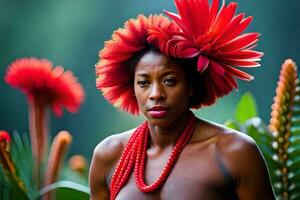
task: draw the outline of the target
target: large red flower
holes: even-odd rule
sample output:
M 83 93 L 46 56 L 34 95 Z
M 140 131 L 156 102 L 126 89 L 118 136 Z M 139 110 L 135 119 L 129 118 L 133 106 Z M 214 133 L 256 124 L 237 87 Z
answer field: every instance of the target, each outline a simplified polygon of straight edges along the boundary
M 151 27 L 157 27 L 167 33 L 171 31 L 179 30 L 179 28 L 175 23 L 171 23 L 167 18 L 160 15 L 155 15 L 147 17 L 140 15 L 135 19 L 131 19 L 127 21 L 122 29 L 119 29 L 112 34 L 112 39 L 106 42 L 104 48 L 99 53 L 100 60 L 96 66 L 96 76 L 97 74 L 96 84 L 97 88 L 103 92 L 103 96 L 112 104 L 132 114 L 139 114 L 139 109 L 138 104 L 134 95 L 133 84 L 133 78 L 131 73 L 129 61 L 139 52 L 150 47 L 151 44 L 147 41 L 148 33 L 148 29 Z
M 58 66 L 52 69 L 52 64 L 50 61 L 43 59 L 40 60 L 35 58 L 23 58 L 15 61 L 10 65 L 6 73 L 5 78 L 6 83 L 14 87 L 21 89 L 27 96 L 30 102 L 34 97 L 42 98 L 46 106 L 47 105 L 51 105 L 55 114 L 58 116 L 62 116 L 62 109 L 63 105 L 69 112 L 76 112 L 79 108 L 84 99 L 84 91 L 80 83 L 78 83 L 77 78 L 73 75 L 71 71 L 64 71 L 63 67 Z
M 203 95 L 207 97 L 197 107 L 214 103 L 217 98 L 227 94 L 235 88 L 237 88 L 236 78 L 244 80 L 253 80 L 252 76 L 236 68 L 237 67 L 255 67 L 260 66 L 258 62 L 263 54 L 259 52 L 252 50 L 257 44 L 259 33 L 241 33 L 247 28 L 253 17 L 245 17 L 244 13 L 235 15 L 237 4 L 232 2 L 227 5 L 223 5 L 218 12 L 219 0 L 213 0 L 210 6 L 208 0 L 175 0 L 178 14 L 173 13 L 166 11 L 164 12 L 180 27 L 180 31 L 166 32 L 158 27 L 154 27 L 149 30 L 149 42 L 156 44 L 159 49 L 167 55 L 182 58 L 197 58 L 197 62 L 195 62 L 195 66 L 200 74 L 205 88 Z

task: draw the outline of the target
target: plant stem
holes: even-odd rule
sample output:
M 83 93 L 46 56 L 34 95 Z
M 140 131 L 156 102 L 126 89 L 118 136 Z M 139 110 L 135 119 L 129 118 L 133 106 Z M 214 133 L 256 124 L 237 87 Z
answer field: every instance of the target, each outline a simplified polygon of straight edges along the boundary
M 47 148 L 48 132 L 47 128 L 46 113 L 46 108 L 47 104 L 46 103 L 45 98 L 41 97 L 37 95 L 35 95 L 28 101 L 29 107 L 29 118 L 30 136 L 32 147 L 33 156 L 35 169 L 33 171 L 33 176 L 38 188 L 41 186 L 41 173 L 43 161 Z

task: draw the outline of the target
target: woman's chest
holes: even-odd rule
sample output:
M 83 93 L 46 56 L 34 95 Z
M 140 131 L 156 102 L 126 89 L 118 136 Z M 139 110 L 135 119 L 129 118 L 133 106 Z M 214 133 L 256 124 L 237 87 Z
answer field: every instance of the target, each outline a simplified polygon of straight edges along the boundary
M 230 191 L 233 187 L 231 180 L 228 179 L 226 174 L 220 165 L 210 155 L 210 159 L 201 159 L 201 155 L 194 157 L 190 155 L 186 159 L 183 154 L 178 160 L 176 164 L 167 178 L 162 188 L 153 193 L 146 194 L 141 192 L 136 185 L 133 174 L 131 176 L 129 180 L 119 193 L 116 200 L 126 200 L 130 199 L 145 200 L 181 200 L 190 199 L 188 200 L 225 199 L 233 199 Z M 153 183 L 159 175 L 164 165 L 159 162 L 147 162 L 145 175 L 146 179 L 146 183 Z

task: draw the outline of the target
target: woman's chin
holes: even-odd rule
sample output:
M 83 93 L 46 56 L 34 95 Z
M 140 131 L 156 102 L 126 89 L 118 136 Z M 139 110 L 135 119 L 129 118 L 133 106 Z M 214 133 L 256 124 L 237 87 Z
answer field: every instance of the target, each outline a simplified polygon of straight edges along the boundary
M 168 125 L 172 124 L 172 120 L 169 120 L 171 119 L 167 116 L 161 117 L 151 117 L 147 116 L 146 118 L 148 123 L 155 126 L 170 126 Z

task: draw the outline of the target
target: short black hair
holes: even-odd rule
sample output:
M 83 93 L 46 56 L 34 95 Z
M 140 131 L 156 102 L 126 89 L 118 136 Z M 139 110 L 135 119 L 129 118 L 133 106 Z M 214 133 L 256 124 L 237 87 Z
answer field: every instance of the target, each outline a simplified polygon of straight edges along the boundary
M 185 73 L 188 82 L 192 89 L 192 94 L 190 97 L 189 103 L 189 107 L 194 108 L 199 108 L 205 101 L 207 97 L 205 94 L 206 92 L 206 87 L 204 83 L 204 78 L 203 74 L 200 74 L 197 69 L 197 57 L 193 58 L 186 58 L 188 59 L 180 58 L 173 58 L 182 68 Z

